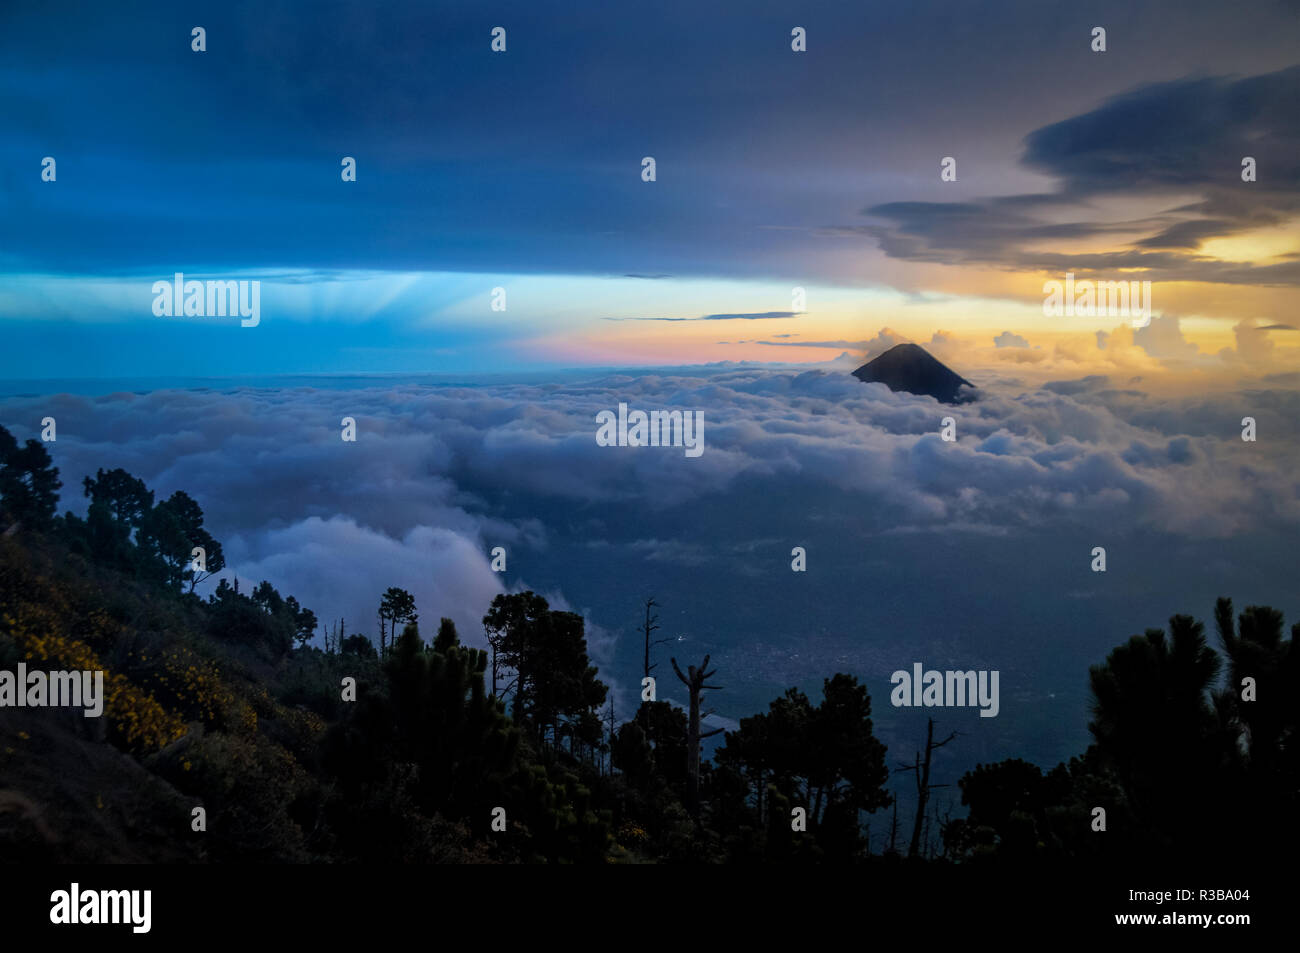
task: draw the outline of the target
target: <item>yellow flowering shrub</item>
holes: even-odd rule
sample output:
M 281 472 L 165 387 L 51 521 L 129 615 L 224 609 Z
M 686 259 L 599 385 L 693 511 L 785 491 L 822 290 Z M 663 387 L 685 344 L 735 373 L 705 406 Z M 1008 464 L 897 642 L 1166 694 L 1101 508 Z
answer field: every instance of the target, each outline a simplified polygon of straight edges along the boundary
M 633 822 L 629 821 L 624 823 L 618 832 L 618 838 L 619 842 L 624 842 L 639 846 L 644 844 L 648 839 L 648 834 L 643 828 Z
M 185 645 L 174 645 L 162 650 L 150 663 L 150 657 L 142 654 L 138 660 L 146 673 L 144 679 L 154 695 L 185 719 L 199 721 L 210 727 L 221 725 L 234 720 L 234 713 L 238 703 L 236 696 L 222 680 L 219 669 L 213 661 L 199 655 Z
M 109 672 L 85 642 L 52 632 L 35 632 L 6 612 L 0 619 L 9 635 L 15 642 L 26 661 L 47 664 L 66 670 L 104 671 L 104 715 L 112 729 L 130 748 L 144 750 L 160 748 L 187 734 L 185 724 L 179 716 L 163 707 L 154 697 L 134 685 L 122 675 Z

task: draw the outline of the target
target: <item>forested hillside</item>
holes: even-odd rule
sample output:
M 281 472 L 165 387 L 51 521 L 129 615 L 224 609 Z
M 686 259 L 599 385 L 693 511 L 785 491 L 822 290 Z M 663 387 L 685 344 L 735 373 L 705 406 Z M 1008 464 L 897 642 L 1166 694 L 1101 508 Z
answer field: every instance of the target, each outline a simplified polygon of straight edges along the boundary
M 1017 759 L 976 767 L 959 782 L 966 818 L 927 815 L 929 758 L 947 739 L 936 738 L 893 766 L 872 730 L 872 698 L 854 675 L 831 674 L 813 699 L 794 687 L 727 735 L 711 761 L 699 757 L 710 690 L 719 687 L 707 658 L 652 662 L 648 609 L 646 663 L 689 695 L 687 711 L 656 700 L 621 718 L 589 657 L 582 616 L 553 609 L 532 591 L 501 595 L 483 609 L 488 651 L 465 646 L 449 618 L 433 625 L 401 588 L 376 594 L 378 632 L 349 634 L 264 581 L 250 589 L 223 581 L 204 599 L 194 589 L 225 563 L 197 502 L 181 491 L 161 500 L 123 469 L 101 470 L 80 488 L 90 502 L 86 518 L 58 514 L 60 479 L 44 445 L 0 430 L 0 669 L 103 670 L 106 699 L 102 718 L 86 718 L 80 709 L 0 707 L 0 858 L 7 861 L 300 862 L 896 862 L 1025 864 L 1043 858 L 1232 857 L 1243 845 L 1296 844 L 1300 661 L 1278 611 L 1252 605 L 1235 618 L 1231 603 L 1221 598 L 1214 613 L 1220 652 L 1210 646 L 1201 623 L 1183 614 L 1118 646 L 1089 673 L 1095 702 L 1090 749 L 1048 772 Z M 922 812 L 900 818 L 891 794 L 912 785 Z

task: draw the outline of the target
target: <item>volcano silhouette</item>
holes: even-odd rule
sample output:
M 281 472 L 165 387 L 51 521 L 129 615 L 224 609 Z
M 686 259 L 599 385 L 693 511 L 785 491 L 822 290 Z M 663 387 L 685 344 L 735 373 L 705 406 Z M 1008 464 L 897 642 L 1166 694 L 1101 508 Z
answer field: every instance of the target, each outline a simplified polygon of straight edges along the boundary
M 973 393 L 961 393 L 961 386 L 974 387 L 919 346 L 910 342 L 896 345 L 854 371 L 852 375 L 864 382 L 878 382 L 886 384 L 891 390 L 930 396 L 943 403 L 960 403 L 973 399 Z

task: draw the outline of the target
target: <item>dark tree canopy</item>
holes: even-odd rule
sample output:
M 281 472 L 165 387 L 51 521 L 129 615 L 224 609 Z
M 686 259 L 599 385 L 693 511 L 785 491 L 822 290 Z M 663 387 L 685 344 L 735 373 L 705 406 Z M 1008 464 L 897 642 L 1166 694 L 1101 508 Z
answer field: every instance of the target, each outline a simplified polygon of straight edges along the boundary
M 787 804 L 806 808 L 810 828 L 824 849 L 855 854 L 860 843 L 859 812 L 871 812 L 893 803 L 884 786 L 888 778 L 884 745 L 874 737 L 869 695 L 852 675 L 839 674 L 823 681 L 823 699 L 815 708 L 804 693 L 793 687 L 769 705 L 769 712 L 741 719 L 739 730 L 725 734 L 725 745 L 716 752 L 715 759 L 730 777 L 743 780 L 742 795 L 751 806 L 755 825 L 789 829 L 789 812 L 762 823 L 775 795 Z
M 30 438 L 22 447 L 7 429 L 0 427 L 0 530 L 17 523 L 34 530 L 43 530 L 51 526 L 58 503 L 58 491 L 62 485 L 48 452 L 41 442 Z
M 494 656 L 494 690 L 500 687 L 500 695 L 511 694 L 511 712 L 516 720 L 531 725 L 539 742 L 550 730 L 554 744 L 562 730 L 571 734 L 586 712 L 598 710 L 605 701 L 607 688 L 597 677 L 597 670 L 588 659 L 584 619 L 575 613 L 550 610 L 546 600 L 532 592 L 497 595 L 483 621 Z M 508 672 L 514 677 L 502 682 Z
M 377 657 L 377 653 L 371 640 L 364 635 L 356 634 L 342 638 L 340 649 L 341 654 L 373 658 Z
M 197 502 L 183 491 L 178 491 L 166 500 L 159 503 L 143 518 L 139 533 L 139 545 L 146 555 L 151 556 L 160 564 L 166 585 L 179 587 L 188 582 L 190 591 L 200 582 L 225 568 L 222 546 L 203 528 L 204 516 Z M 203 569 L 194 568 L 195 548 L 202 549 Z

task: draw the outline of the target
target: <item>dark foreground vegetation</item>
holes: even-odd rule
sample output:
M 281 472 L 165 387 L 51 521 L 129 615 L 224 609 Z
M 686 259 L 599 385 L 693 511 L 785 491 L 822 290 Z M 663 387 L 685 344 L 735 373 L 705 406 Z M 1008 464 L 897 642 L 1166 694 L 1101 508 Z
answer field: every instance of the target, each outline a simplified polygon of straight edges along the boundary
M 85 479 L 88 516 L 56 515 L 61 483 L 43 444 L 18 442 L 0 427 L 0 668 L 102 669 L 107 699 L 102 719 L 86 719 L 79 710 L 0 708 L 0 861 L 885 863 L 904 855 L 917 862 L 1027 865 L 1038 860 L 1240 859 L 1295 847 L 1300 776 L 1298 624 L 1285 639 L 1281 613 L 1253 605 L 1237 616 L 1226 598 L 1215 607 L 1219 652 L 1208 644 L 1202 623 L 1181 614 L 1117 647 L 1089 673 L 1095 704 L 1088 751 L 1047 771 L 1018 759 L 977 767 L 959 781 L 966 818 L 939 818 L 928 811 L 931 755 L 946 741 L 931 734 L 900 780 L 917 792 L 915 816 L 898 818 L 884 746 L 872 735 L 871 700 L 855 676 L 835 673 L 814 699 L 793 688 L 727 735 L 711 761 L 700 757 L 709 692 L 718 686 L 708 660 L 670 659 L 672 673 L 653 662 L 653 602 L 645 609 L 646 670 L 682 686 L 689 708 L 648 701 L 621 722 L 588 656 L 582 619 L 529 592 L 497 596 L 483 618 L 489 651 L 466 647 L 450 620 L 424 624 L 410 595 L 395 587 L 378 595 L 377 639 L 319 623 L 313 612 L 264 582 L 246 592 L 223 581 L 206 600 L 192 590 L 224 566 L 220 544 L 205 530 L 200 506 L 182 491 L 162 500 L 120 468 Z M 195 832 L 194 808 L 204 808 L 207 829 Z M 325 650 L 307 644 L 323 629 Z

